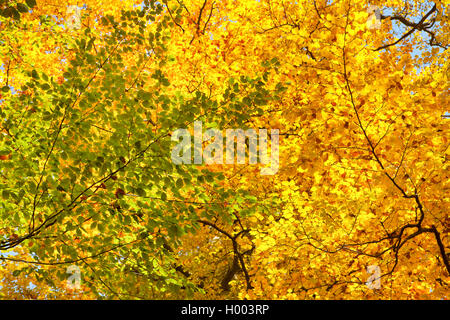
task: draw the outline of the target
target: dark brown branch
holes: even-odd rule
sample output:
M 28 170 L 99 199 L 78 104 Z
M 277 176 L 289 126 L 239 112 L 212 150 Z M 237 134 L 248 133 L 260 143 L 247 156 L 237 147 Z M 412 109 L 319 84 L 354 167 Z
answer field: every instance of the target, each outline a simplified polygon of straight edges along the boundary
M 450 265 L 449 258 L 446 252 L 445 253 L 445 248 L 441 239 L 440 234 L 437 229 L 433 224 L 431 228 L 431 229 L 434 235 L 440 251 L 441 256 L 443 260 L 443 262 L 446 267 L 448 273 L 450 276 Z
M 320 19 L 322 18 L 320 13 L 317 7 L 316 1 L 314 0 L 313 1 L 314 7 L 317 14 Z
M 353 92 L 351 88 L 350 81 L 348 77 L 345 50 L 345 34 L 344 37 L 343 57 L 344 71 L 344 77 L 346 84 L 346 88 L 349 94 L 351 103 L 359 125 L 368 144 L 372 155 L 387 177 L 402 194 L 404 198 L 414 199 L 420 214 L 419 219 L 417 223 L 404 225 L 399 231 L 398 235 L 391 235 L 398 239 L 393 248 L 395 255 L 395 263 L 390 273 L 393 272 L 398 262 L 398 254 L 401 247 L 408 241 L 423 233 L 428 232 L 434 233 L 438 245 L 440 249 L 441 256 L 449 274 L 450 274 L 450 265 L 444 247 L 440 238 L 440 235 L 434 225 L 431 229 L 421 227 L 425 217 L 424 209 L 416 189 L 413 194 L 408 194 L 386 170 L 376 152 L 372 141 L 369 137 L 362 123 L 358 110 L 354 101 Z M 406 237 L 402 242 L 402 237 L 405 231 L 410 228 L 417 228 L 417 231 Z M 431 11 L 426 14 L 419 24 L 421 24 L 436 8 L 436 4 Z
M 209 24 L 210 19 L 211 19 L 214 8 L 214 6 L 215 2 L 213 2 L 211 6 L 211 8 L 207 21 L 206 21 L 202 31 L 203 35 L 204 34 L 208 24 Z
M 59 265 L 72 264 L 88 259 L 92 259 L 100 256 L 106 253 L 113 251 L 118 248 L 123 247 L 142 240 L 143 239 L 137 239 L 124 244 L 120 244 L 105 250 L 99 252 L 90 256 L 85 257 L 76 259 L 68 260 L 53 262 L 34 261 L 14 258 L 6 257 L 0 257 L 0 260 L 8 261 L 25 263 L 30 264 L 39 265 L 54 266 Z
M 241 235 L 249 231 L 245 229 L 233 236 L 228 232 L 220 228 L 215 224 L 208 221 L 202 220 L 196 220 L 201 224 L 209 226 L 228 237 L 232 242 L 234 256 L 233 257 L 233 261 L 229 269 L 222 280 L 221 283 L 223 290 L 228 291 L 230 290 L 229 282 L 231 281 L 236 273 L 242 270 L 244 274 L 246 281 L 247 289 L 252 289 L 250 278 L 243 257 L 243 253 L 240 253 L 238 243 L 236 239 Z
M 196 24 L 197 26 L 196 31 L 193 36 L 189 44 L 191 45 L 196 36 L 197 35 L 198 35 L 200 30 L 200 26 L 201 18 L 207 2 L 207 0 L 205 0 L 200 10 L 198 18 Z
M 395 45 L 406 38 L 414 32 L 414 31 L 419 30 L 425 31 L 428 25 L 424 23 L 429 16 L 434 12 L 436 11 L 436 3 L 431 10 L 426 14 L 425 14 L 419 22 L 414 24 L 410 22 L 405 19 L 401 19 L 399 16 L 395 16 L 394 19 L 399 21 L 403 23 L 408 26 L 412 26 L 411 30 L 407 32 L 394 42 L 390 44 L 388 44 L 381 46 L 376 49 L 374 49 L 374 51 L 378 51 Z M 391 17 L 381 16 L 382 19 L 393 18 Z
M 184 33 L 185 31 L 183 27 L 179 24 L 173 16 L 168 4 L 167 1 L 164 1 L 164 3 L 166 6 L 169 14 L 172 20 L 183 32 Z
M 7 86 L 9 86 L 9 79 L 10 67 L 11 61 L 9 58 L 8 63 L 7 70 L 6 85 Z

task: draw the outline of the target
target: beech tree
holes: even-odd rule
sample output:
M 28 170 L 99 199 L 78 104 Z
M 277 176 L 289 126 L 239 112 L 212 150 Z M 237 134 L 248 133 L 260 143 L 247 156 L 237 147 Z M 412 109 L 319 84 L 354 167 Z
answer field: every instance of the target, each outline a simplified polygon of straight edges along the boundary
M 178 0 L 156 1 L 87 1 L 77 9 L 53 0 L 30 2 L 2 1 L 0 24 L 0 120 L 0 282 L 3 298 L 132 299 L 447 299 L 450 280 L 448 194 L 449 121 L 444 116 L 449 109 L 448 64 L 449 28 L 448 1 L 375 1 L 369 5 L 366 1 L 279 0 L 249 1 Z M 262 163 L 229 164 L 174 163 L 171 157 L 174 131 L 181 128 L 192 132 L 195 121 L 201 121 L 204 130 L 271 129 L 279 131 L 279 168 L 275 175 L 261 175 Z M 69 266 L 79 267 L 80 284 L 73 288 Z

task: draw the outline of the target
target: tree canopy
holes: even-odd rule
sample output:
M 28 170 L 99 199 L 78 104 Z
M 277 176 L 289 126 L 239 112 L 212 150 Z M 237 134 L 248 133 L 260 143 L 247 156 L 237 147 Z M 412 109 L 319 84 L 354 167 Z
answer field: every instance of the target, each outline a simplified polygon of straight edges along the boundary
M 444 116 L 449 110 L 449 1 L 372 1 L 339 1 L 317 0 L 287 1 L 174 0 L 154 1 L 85 0 L 83 4 L 50 0 L 0 1 L 0 298 L 16 299 L 448 299 L 450 281 L 449 150 L 449 120 Z M 201 121 L 204 130 L 253 129 L 279 132 L 279 146 L 269 142 L 270 151 L 279 150 L 279 168 L 275 174 L 261 175 L 262 163 L 173 163 L 174 131 L 183 128 L 193 133 L 194 123 Z M 73 266 L 79 270 L 77 287 L 70 282 Z

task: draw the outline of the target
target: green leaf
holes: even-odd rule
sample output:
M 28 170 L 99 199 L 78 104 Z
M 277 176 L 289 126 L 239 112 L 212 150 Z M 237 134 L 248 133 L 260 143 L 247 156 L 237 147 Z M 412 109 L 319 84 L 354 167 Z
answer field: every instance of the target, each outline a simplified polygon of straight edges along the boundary
M 39 79 L 39 76 L 36 70 L 33 70 L 32 73 L 32 77 L 35 79 Z
M 29 8 L 33 8 L 36 4 L 36 1 L 34 0 L 26 0 L 26 4 L 27 4 Z
M 181 189 L 182 188 L 184 184 L 182 179 L 180 177 L 176 182 L 176 187 Z
M 146 194 L 145 190 L 141 188 L 137 188 L 136 191 L 136 192 L 138 196 L 142 196 L 142 197 L 146 196 Z
M 29 11 L 29 9 L 26 5 L 22 3 L 18 3 L 17 6 L 17 10 L 22 13 L 25 13 Z
M 19 12 L 15 9 L 17 8 L 11 7 L 7 7 L 9 8 L 4 9 L 2 13 L 3 16 L 8 18 L 10 17 L 14 17 L 16 20 L 18 16 L 20 19 L 20 15 Z

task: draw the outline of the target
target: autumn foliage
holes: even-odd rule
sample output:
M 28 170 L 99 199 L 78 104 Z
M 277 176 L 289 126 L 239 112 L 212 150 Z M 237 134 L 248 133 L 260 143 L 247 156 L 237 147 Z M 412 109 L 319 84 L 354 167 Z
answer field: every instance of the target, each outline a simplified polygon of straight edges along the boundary
M 449 109 L 449 1 L 374 1 L 369 4 L 381 9 L 375 24 L 367 1 L 283 0 L 175 0 L 153 1 L 85 0 L 83 4 L 50 0 L 0 1 L 0 298 L 22 299 L 448 299 L 450 282 L 449 150 L 450 122 L 445 116 Z M 194 121 L 202 121 L 204 128 L 279 129 L 279 169 L 276 175 L 260 175 L 261 164 L 176 165 L 171 161 L 172 132 L 179 128 L 192 129 Z M 75 288 L 68 281 L 67 267 L 74 265 L 80 268 L 81 283 Z M 69 24 L 68 5 L 79 5 L 80 25 Z M 370 265 L 379 269 L 378 287 L 370 286 Z

